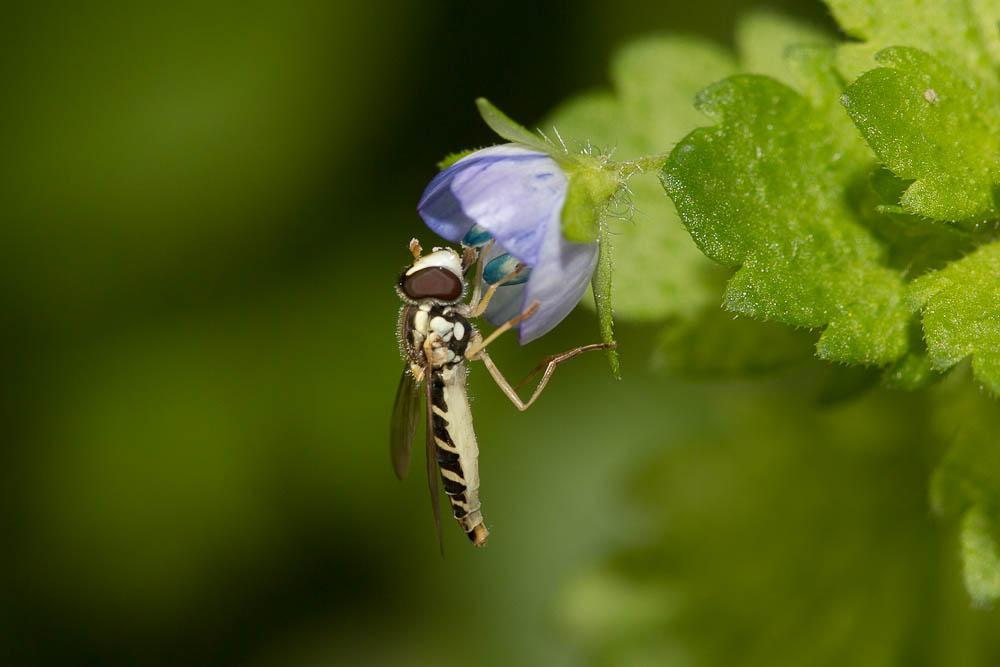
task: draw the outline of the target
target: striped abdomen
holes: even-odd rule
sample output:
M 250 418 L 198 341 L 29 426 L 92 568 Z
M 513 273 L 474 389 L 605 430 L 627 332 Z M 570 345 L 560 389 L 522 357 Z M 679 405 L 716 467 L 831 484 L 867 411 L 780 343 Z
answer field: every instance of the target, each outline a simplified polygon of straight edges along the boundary
M 465 388 L 466 369 L 461 363 L 452 366 L 434 369 L 432 376 L 432 426 L 435 440 L 438 463 L 444 488 L 452 507 L 453 515 L 476 546 L 484 545 L 489 534 L 483 522 L 479 498 L 478 448 Z

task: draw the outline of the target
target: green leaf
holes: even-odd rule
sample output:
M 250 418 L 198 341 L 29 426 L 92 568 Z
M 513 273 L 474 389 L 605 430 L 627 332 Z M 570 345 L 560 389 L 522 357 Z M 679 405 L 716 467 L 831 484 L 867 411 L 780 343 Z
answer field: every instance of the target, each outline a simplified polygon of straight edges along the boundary
M 615 616 L 586 615 L 587 628 L 570 625 L 583 614 L 577 606 L 587 602 L 572 590 L 562 615 L 573 634 L 587 633 L 584 645 L 594 664 L 665 664 L 661 656 L 684 656 L 676 664 L 715 666 L 744 665 L 775 667 L 850 667 L 993 665 L 1000 649 L 999 613 L 970 609 L 953 564 L 960 548 L 948 532 L 937 530 L 926 506 L 926 463 L 918 453 L 933 446 L 926 395 L 874 392 L 833 407 L 816 407 L 798 386 L 757 381 L 746 390 L 735 388 L 699 396 L 703 423 L 687 432 L 673 425 L 657 451 L 622 485 L 641 512 L 642 526 L 612 558 L 594 569 L 619 584 L 616 590 L 643 592 L 618 597 Z M 633 625 L 615 622 L 622 617 L 637 619 Z M 644 613 L 659 608 L 659 617 Z
M 1000 599 L 1000 552 L 991 519 L 982 507 L 975 506 L 964 515 L 961 527 L 961 548 L 964 571 L 964 579 L 966 587 L 973 601 L 981 606 Z
M 916 390 L 927 386 L 941 378 L 934 368 L 930 360 L 919 324 L 914 320 L 909 323 L 907 331 L 909 342 L 909 348 L 908 353 L 882 371 L 882 385 L 887 388 L 908 391 Z
M 880 365 L 894 361 L 907 350 L 906 327 L 909 315 L 904 304 L 901 277 L 883 265 L 883 249 L 848 207 L 847 188 L 858 167 L 852 160 L 845 160 L 845 146 L 823 113 L 816 110 L 804 96 L 767 77 L 738 75 L 707 88 L 698 98 L 698 107 L 719 124 L 694 131 L 675 147 L 662 173 L 663 184 L 700 249 L 722 265 L 739 269 L 727 285 L 724 306 L 734 312 L 802 327 L 825 328 L 816 348 L 820 357 L 834 361 Z
M 879 378 L 879 370 L 861 366 L 851 366 L 829 365 L 823 377 L 816 398 L 817 405 L 830 406 L 854 400 L 878 386 Z
M 538 151 L 552 155 L 556 154 L 555 147 L 507 116 L 485 98 L 477 98 L 476 104 L 482 118 L 487 125 L 499 136 L 512 142 L 520 144 Z
M 772 371 L 813 358 L 813 345 L 809 333 L 779 324 L 736 317 L 716 306 L 708 306 L 697 318 L 668 324 L 661 335 L 654 364 L 677 374 L 690 377 L 727 377 L 753 375 Z
M 898 200 L 904 211 L 938 220 L 984 220 L 998 214 L 994 191 L 1000 181 L 1000 165 L 996 158 L 1000 151 L 1000 116 L 997 112 L 998 97 L 966 80 L 955 71 L 923 52 L 912 48 L 892 48 L 878 53 L 877 60 L 885 66 L 866 73 L 846 90 L 843 103 L 854 122 L 876 154 L 899 178 L 914 181 Z
M 931 506 L 937 514 L 948 517 L 958 517 L 974 505 L 1000 510 L 1000 440 L 996 437 L 1000 430 L 1000 406 L 992 399 L 969 385 L 959 373 L 938 388 L 935 395 L 934 428 L 942 440 L 951 444 L 935 471 L 930 490 Z
M 826 117 L 831 135 L 840 146 L 840 159 L 849 165 L 853 159 L 861 164 L 870 160 L 870 151 L 858 136 L 856 130 L 844 117 L 843 111 L 831 103 L 842 93 L 843 81 L 834 69 L 834 54 L 830 36 L 813 27 L 768 11 L 757 11 L 749 14 L 737 23 L 736 42 L 743 71 L 749 73 L 766 75 L 783 83 L 796 90 L 810 101 L 817 113 Z
M 797 87 L 801 80 L 793 52 L 804 45 L 827 46 L 833 42 L 831 35 L 822 30 L 773 11 L 757 10 L 749 13 L 738 21 L 735 34 L 736 48 L 742 70 L 748 73 L 767 75 L 792 87 Z
M 838 68 L 849 80 L 874 67 L 874 55 L 883 48 L 902 45 L 921 49 L 950 64 L 985 80 L 996 80 L 995 65 L 1000 62 L 1000 33 L 997 28 L 1000 18 L 1000 2 L 996 0 L 935 0 L 920 2 L 909 0 L 825 0 L 845 33 L 863 41 L 859 43 L 845 43 L 838 48 Z
M 968 356 L 972 356 L 972 367 L 977 378 L 995 394 L 1000 394 L 1000 240 L 983 246 L 973 253 L 941 270 L 922 276 L 911 284 L 909 294 L 913 306 L 921 310 L 924 334 L 933 368 L 943 371 L 950 368 Z
M 929 270 L 943 268 L 948 263 L 974 250 L 980 235 L 972 233 L 950 224 L 931 221 L 906 212 L 897 204 L 911 182 L 900 179 L 884 168 L 877 168 L 871 176 L 868 184 L 858 183 L 852 196 L 852 204 L 861 220 L 888 248 L 887 264 L 900 271 L 906 276 L 919 276 Z
M 961 519 L 961 538 L 966 587 L 973 600 L 980 603 L 1000 599 L 1000 565 L 996 538 L 1000 524 L 1000 438 L 1000 405 L 972 386 L 959 374 L 939 387 L 934 397 L 933 426 L 941 439 L 952 443 L 933 474 L 930 490 L 931 506 L 938 515 L 947 518 Z
M 599 255 L 597 268 L 592 278 L 592 288 L 595 306 L 598 317 L 602 341 L 606 343 L 614 343 L 613 312 L 612 306 L 613 262 L 613 248 L 610 237 L 607 232 L 606 227 L 602 227 L 599 242 Z M 607 353 L 612 373 L 619 380 L 621 376 L 619 355 L 617 349 L 610 349 Z
M 615 93 L 600 92 L 583 95 L 558 108 L 542 127 L 553 127 L 571 148 L 597 156 L 611 154 L 616 161 L 662 152 L 698 124 L 700 116 L 687 102 L 706 84 L 730 74 L 736 69 L 731 57 L 720 48 L 702 41 L 673 37 L 646 38 L 624 48 L 614 57 L 611 70 Z M 661 320 L 671 316 L 691 317 L 714 298 L 703 277 L 712 267 L 695 247 L 653 174 L 640 174 L 629 179 L 630 193 L 613 205 L 604 223 L 614 240 L 615 262 L 615 316 L 642 321 Z
M 687 104 L 705 86 L 735 72 L 736 64 L 731 54 L 707 41 L 676 37 L 652 37 L 633 42 L 621 49 L 611 60 L 611 78 L 621 106 L 624 125 L 615 137 L 621 153 L 618 158 L 661 153 L 698 124 L 701 119 L 697 111 Z

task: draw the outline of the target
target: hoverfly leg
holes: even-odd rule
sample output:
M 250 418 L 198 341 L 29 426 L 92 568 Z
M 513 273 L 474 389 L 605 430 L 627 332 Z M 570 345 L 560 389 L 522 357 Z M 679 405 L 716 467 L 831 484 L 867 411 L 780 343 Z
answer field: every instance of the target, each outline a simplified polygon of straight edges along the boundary
M 426 368 L 425 366 L 415 364 L 411 364 L 411 373 L 413 377 L 414 382 L 419 384 L 423 379 L 425 374 Z
M 490 239 L 482 248 L 466 248 L 466 250 L 471 250 L 478 253 L 476 260 L 476 271 L 473 284 L 473 293 L 470 302 L 470 306 L 474 312 L 479 306 L 483 295 L 482 293 L 483 275 L 485 267 L 485 258 L 488 253 L 494 244 L 494 240 Z
M 544 368 L 542 377 L 531 396 L 526 402 L 521 399 L 515 387 L 510 384 L 486 352 L 481 350 L 478 358 L 483 361 L 487 369 L 499 387 L 519 411 L 525 411 L 537 400 L 554 373 L 558 365 L 589 351 L 615 349 L 616 343 L 597 343 L 579 347 L 554 356 L 545 358 L 534 371 L 517 386 L 520 386 Z
M 462 246 L 462 271 L 464 275 L 474 263 L 478 261 L 479 256 L 478 249 L 470 246 Z
M 466 349 L 465 354 L 466 359 L 473 360 L 477 358 L 484 349 L 501 335 L 522 321 L 535 313 L 539 307 L 539 303 L 535 300 L 530 307 L 519 315 L 499 326 L 484 339 L 471 345 Z M 487 296 L 484 296 L 484 303 L 488 301 L 487 297 L 491 295 L 490 291 L 487 291 Z M 490 290 L 497 286 L 493 285 Z
M 531 371 L 514 386 L 515 389 L 519 389 L 527 383 L 540 372 L 553 368 L 557 365 L 589 351 L 607 350 L 616 349 L 617 343 L 596 343 L 578 347 L 557 355 L 551 355 L 543 358 L 535 368 Z
M 517 269 L 507 274 L 497 282 L 490 285 L 481 299 L 474 305 L 470 317 L 475 318 L 480 317 L 486 310 L 497 289 L 520 275 L 526 269 L 525 265 L 519 265 Z M 477 285 L 481 283 L 482 276 L 480 275 L 477 281 Z M 527 316 L 522 314 L 521 319 Z

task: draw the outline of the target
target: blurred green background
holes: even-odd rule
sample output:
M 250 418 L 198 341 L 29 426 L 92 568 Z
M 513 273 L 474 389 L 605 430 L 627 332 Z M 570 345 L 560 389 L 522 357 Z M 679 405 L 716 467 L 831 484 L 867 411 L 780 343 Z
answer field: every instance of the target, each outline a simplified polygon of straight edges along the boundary
M 620 326 L 625 379 L 616 383 L 597 354 L 562 369 L 537 407 L 519 415 L 479 368 L 471 378 L 481 449 L 484 509 L 493 534 L 488 549 L 473 551 L 453 523 L 445 521 L 446 559 L 438 557 L 420 465 L 404 484 L 394 480 L 387 457 L 387 423 L 399 371 L 393 285 L 411 235 L 433 243 L 413 210 L 438 158 L 452 150 L 494 142 L 471 103 L 483 94 L 529 125 L 575 92 L 605 84 L 608 54 L 628 38 L 655 30 L 695 34 L 726 43 L 747 1 L 483 3 L 431 1 L 416 3 L 309 2 L 11 3 L 2 30 L 0 293 L 5 544 L 0 554 L 4 664 L 435 665 L 738 664 L 749 642 L 747 623 L 784 609 L 774 642 L 796 632 L 793 620 L 823 604 L 829 590 L 786 582 L 771 556 L 799 563 L 808 583 L 815 526 L 834 514 L 818 497 L 799 512 L 777 554 L 752 555 L 756 526 L 781 500 L 781 471 L 793 454 L 773 443 L 809 443 L 834 487 L 905 461 L 898 495 L 871 480 L 849 515 L 869 517 L 872 550 L 917 554 L 917 563 L 885 565 L 901 589 L 920 581 L 966 613 L 960 585 L 926 583 L 924 560 L 953 558 L 927 515 L 919 429 L 875 439 L 875 451 L 851 449 L 856 433 L 835 433 L 840 422 L 877 424 L 889 412 L 920 414 L 918 399 L 877 397 L 844 407 L 817 408 L 803 398 L 815 383 L 810 369 L 760 383 L 686 381 L 650 370 L 658 329 Z M 597 338 L 595 318 L 583 310 L 545 340 L 522 349 L 507 339 L 494 355 L 512 377 L 534 366 L 540 356 Z M 749 608 L 674 624 L 679 596 L 709 599 L 729 591 L 709 570 L 713 563 L 747 585 L 732 590 Z M 643 489 L 659 489 L 664 475 L 671 485 L 669 516 L 641 511 Z M 828 27 L 821 4 L 788 0 L 769 5 Z M 851 552 L 839 555 L 828 585 L 867 570 Z M 703 654 L 675 640 L 692 627 L 708 636 L 713 649 Z M 855 643 L 850 609 L 847 616 L 824 641 Z M 773 437 L 756 435 L 790 410 L 800 415 Z M 650 582 L 630 583 L 612 573 L 629 561 Z M 875 528 L 898 522 L 921 529 L 885 537 Z M 709 506 L 741 507 L 742 514 L 702 516 Z M 686 445 L 713 442 L 704 455 Z

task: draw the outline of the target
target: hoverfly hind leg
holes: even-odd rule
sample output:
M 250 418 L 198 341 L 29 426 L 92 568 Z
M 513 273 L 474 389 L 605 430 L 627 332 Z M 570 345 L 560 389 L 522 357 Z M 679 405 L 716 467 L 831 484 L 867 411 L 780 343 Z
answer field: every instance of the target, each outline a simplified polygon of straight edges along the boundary
M 486 352 L 482 349 L 478 355 L 478 359 L 482 361 L 493 379 L 501 390 L 511 401 L 519 411 L 525 411 L 537 400 L 559 365 L 589 351 L 616 349 L 616 343 L 597 343 L 579 347 L 543 360 L 541 364 L 523 381 L 518 386 L 522 384 L 544 367 L 544 371 L 541 379 L 528 400 L 524 402 L 518 394 L 515 387 L 510 384 Z
M 617 348 L 617 343 L 612 342 L 610 343 L 597 343 L 581 346 L 562 353 L 545 357 L 540 361 L 537 366 L 513 387 L 518 390 L 544 369 L 548 369 L 548 367 L 557 365 L 589 351 L 610 350 Z

